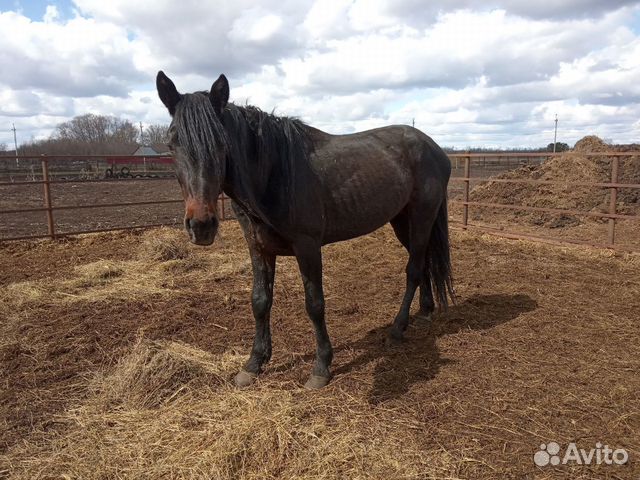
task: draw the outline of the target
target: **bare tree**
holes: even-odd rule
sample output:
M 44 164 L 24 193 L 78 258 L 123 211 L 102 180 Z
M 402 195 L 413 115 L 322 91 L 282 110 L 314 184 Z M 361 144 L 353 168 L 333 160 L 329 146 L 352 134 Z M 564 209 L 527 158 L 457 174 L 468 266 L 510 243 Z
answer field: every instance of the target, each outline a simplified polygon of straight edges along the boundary
M 138 136 L 138 130 L 130 121 L 120 119 L 115 117 L 91 114 L 84 114 L 86 115 L 76 116 L 72 120 L 59 124 L 56 129 L 56 139 L 68 140 L 85 143 L 98 144 L 112 143 L 127 144 L 135 144 Z
M 144 129 L 142 138 L 143 144 L 147 145 L 151 145 L 161 143 L 167 143 L 168 139 L 168 130 L 169 126 L 166 124 L 153 124 L 148 126 Z
M 95 154 L 110 155 L 130 155 L 137 147 L 137 140 L 139 132 L 132 122 L 114 117 L 90 114 L 74 117 L 74 118 L 57 126 L 53 135 L 48 139 L 27 141 L 21 145 L 21 153 L 25 155 L 38 155 L 42 154 L 59 155 L 90 155 Z

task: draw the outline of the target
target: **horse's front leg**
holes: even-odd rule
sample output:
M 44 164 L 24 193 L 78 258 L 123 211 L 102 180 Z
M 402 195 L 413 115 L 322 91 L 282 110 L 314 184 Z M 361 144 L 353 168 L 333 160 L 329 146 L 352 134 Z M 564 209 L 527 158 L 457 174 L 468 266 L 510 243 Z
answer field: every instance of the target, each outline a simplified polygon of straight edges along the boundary
M 315 362 L 311 376 L 304 386 L 310 389 L 316 389 L 327 385 L 331 377 L 330 368 L 333 356 L 333 351 L 330 339 L 326 328 L 324 299 L 322 283 L 322 262 L 320 246 L 311 244 L 294 245 L 294 249 L 304 285 L 306 310 L 314 325 L 317 348 Z
M 270 314 L 273 296 L 273 288 L 275 273 L 275 255 L 268 255 L 260 253 L 256 249 L 251 249 L 251 255 L 253 275 L 252 308 L 256 326 L 256 331 L 252 350 L 248 360 L 241 371 L 235 376 L 235 381 L 238 386 L 243 387 L 250 385 L 261 371 L 263 366 L 271 357 L 272 348 L 270 326 Z

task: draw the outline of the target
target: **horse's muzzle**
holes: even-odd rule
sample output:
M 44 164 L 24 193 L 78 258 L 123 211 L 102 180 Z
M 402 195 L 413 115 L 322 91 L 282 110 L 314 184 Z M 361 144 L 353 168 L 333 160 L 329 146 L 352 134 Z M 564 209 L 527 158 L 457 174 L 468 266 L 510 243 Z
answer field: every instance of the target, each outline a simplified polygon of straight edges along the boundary
M 218 229 L 219 221 L 214 215 L 208 219 L 203 221 L 195 218 L 185 219 L 185 227 L 188 233 L 191 242 L 197 245 L 211 245 L 215 238 Z

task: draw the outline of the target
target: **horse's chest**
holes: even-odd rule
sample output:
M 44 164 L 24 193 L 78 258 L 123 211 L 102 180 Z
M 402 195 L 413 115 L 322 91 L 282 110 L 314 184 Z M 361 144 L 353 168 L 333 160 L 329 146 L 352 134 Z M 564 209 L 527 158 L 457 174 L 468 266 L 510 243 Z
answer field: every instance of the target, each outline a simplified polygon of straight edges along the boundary
M 274 255 L 293 255 L 293 252 L 288 242 L 280 236 L 271 228 L 267 225 L 260 223 L 253 223 L 251 227 L 252 232 L 251 239 L 254 243 L 257 249 L 262 252 Z

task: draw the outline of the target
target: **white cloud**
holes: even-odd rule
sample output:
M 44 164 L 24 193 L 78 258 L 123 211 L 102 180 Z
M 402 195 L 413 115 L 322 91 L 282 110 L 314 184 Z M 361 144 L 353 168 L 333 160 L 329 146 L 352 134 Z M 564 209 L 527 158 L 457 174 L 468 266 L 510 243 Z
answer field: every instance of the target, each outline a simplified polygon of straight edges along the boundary
M 640 109 L 640 35 L 632 23 L 640 17 L 638 1 L 559 0 L 551 3 L 516 0 L 491 0 L 480 5 L 470 0 L 442 0 L 426 3 L 422 0 L 236 0 L 232 2 L 189 0 L 178 2 L 167 0 L 74 0 L 77 12 L 73 18 L 63 19 L 57 6 L 49 5 L 37 20 L 16 12 L 0 12 L 0 61 L 4 68 L 0 81 L 0 122 L 15 122 L 20 135 L 46 136 L 57 122 L 88 112 L 115 115 L 145 123 L 165 122 L 169 119 L 154 90 L 153 79 L 160 68 L 172 77 L 181 91 L 206 90 L 221 72 L 230 78 L 232 100 L 299 117 L 313 125 L 337 133 L 412 121 L 441 144 L 458 146 L 477 145 L 497 146 L 546 145 L 556 112 L 560 116 L 562 140 L 570 143 L 591 132 L 621 142 L 638 141 Z M 9 130 L 0 130 L 0 142 L 10 143 Z
M 0 44 L 0 62 L 4 66 L 0 84 L 16 90 L 36 89 L 59 95 L 78 96 L 88 96 L 104 93 L 115 95 L 126 95 L 129 83 L 144 78 L 131 61 L 131 47 L 125 30 L 111 24 L 100 23 L 92 19 L 78 17 L 62 22 L 56 22 L 57 10 L 48 8 L 43 21 L 33 21 L 14 12 L 0 12 L 0 28 L 3 40 Z

